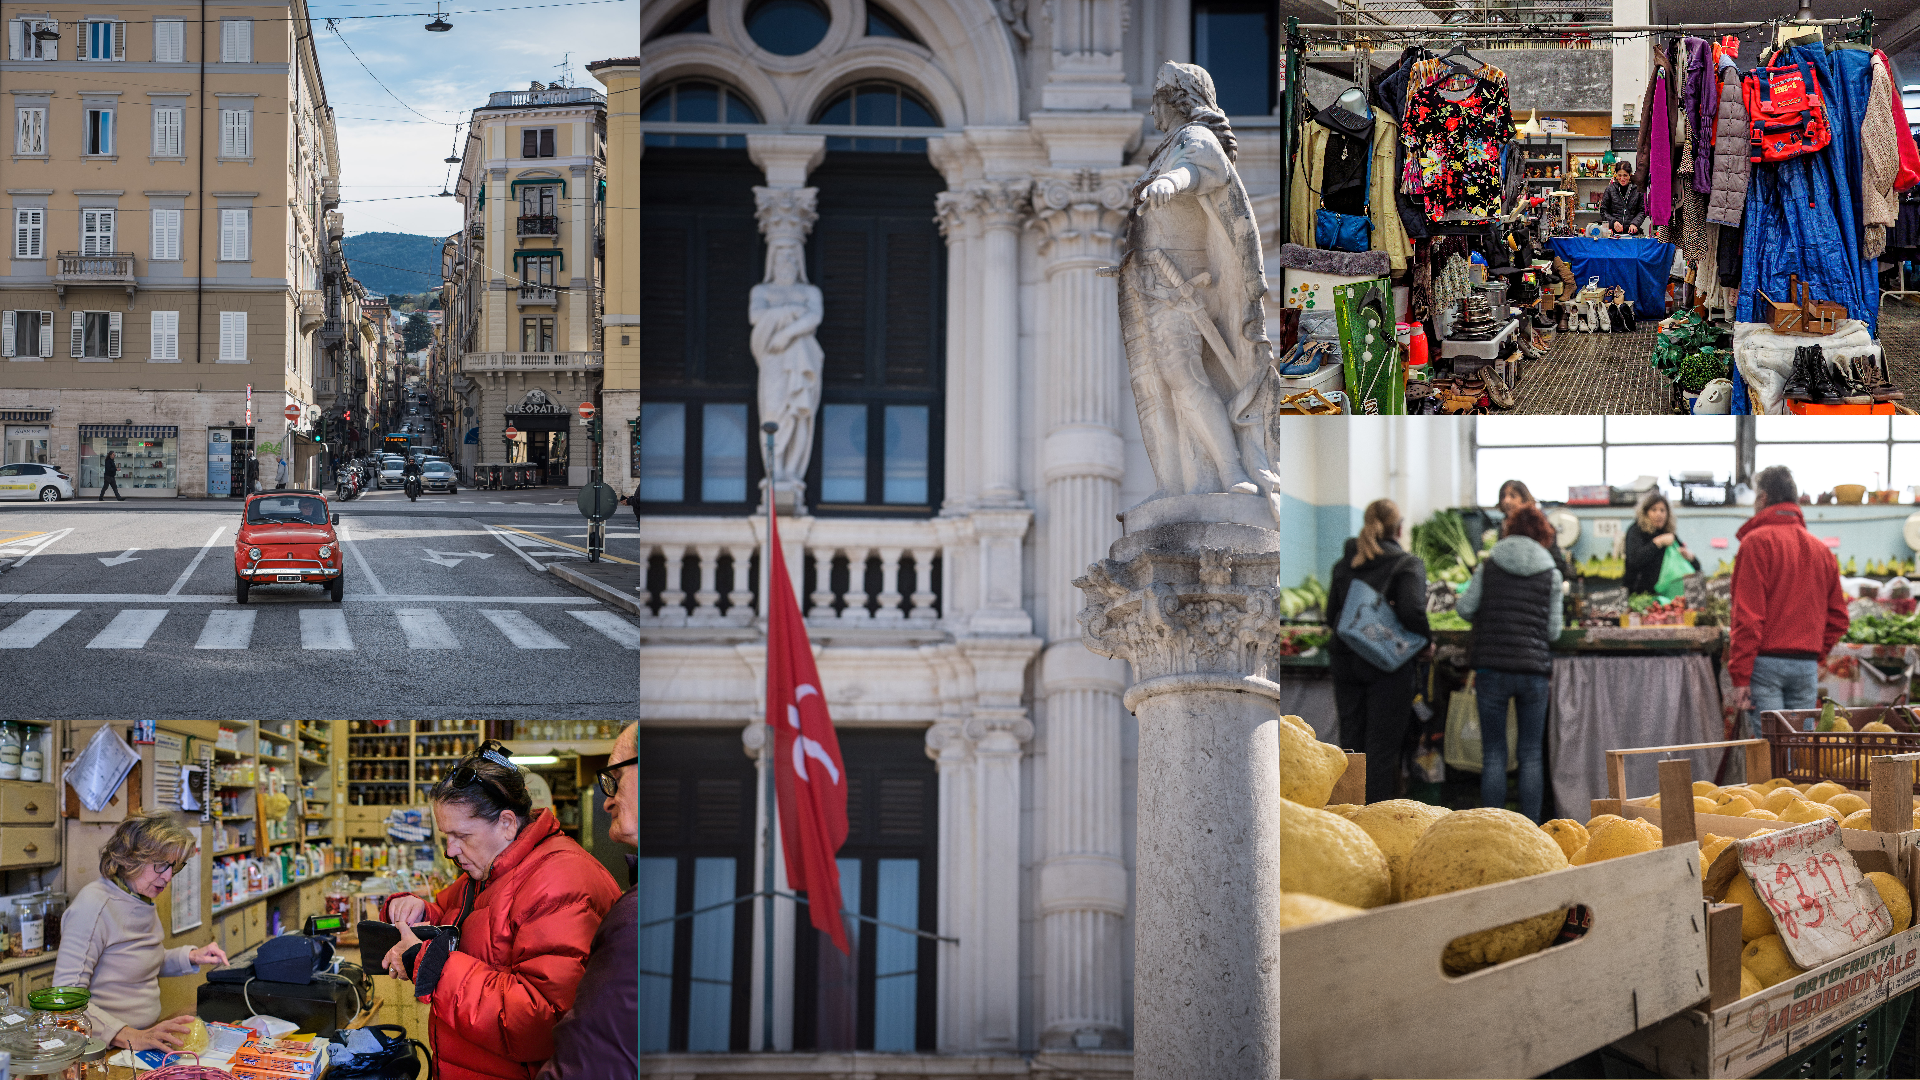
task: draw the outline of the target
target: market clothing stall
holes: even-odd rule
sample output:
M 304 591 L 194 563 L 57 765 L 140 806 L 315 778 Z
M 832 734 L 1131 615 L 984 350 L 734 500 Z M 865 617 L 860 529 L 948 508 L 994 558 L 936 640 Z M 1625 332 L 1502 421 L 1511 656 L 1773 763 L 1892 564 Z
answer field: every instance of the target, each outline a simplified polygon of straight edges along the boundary
M 1584 284 L 1590 277 L 1597 277 L 1602 288 L 1620 287 L 1634 304 L 1638 316 L 1657 320 L 1665 316 L 1667 283 L 1675 252 L 1674 244 L 1647 238 L 1596 239 L 1585 237 L 1556 237 L 1549 242 L 1553 251 L 1568 262 L 1577 281 Z

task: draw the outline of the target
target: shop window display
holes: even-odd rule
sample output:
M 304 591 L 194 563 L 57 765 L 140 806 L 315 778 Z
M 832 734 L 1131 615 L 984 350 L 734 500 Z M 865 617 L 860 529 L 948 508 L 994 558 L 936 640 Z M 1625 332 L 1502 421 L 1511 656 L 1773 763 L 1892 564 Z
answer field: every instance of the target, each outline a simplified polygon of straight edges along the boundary
M 103 483 L 106 453 L 115 454 L 117 486 L 124 490 L 178 490 L 178 438 L 131 438 L 92 436 L 82 438 L 80 488 L 99 489 Z

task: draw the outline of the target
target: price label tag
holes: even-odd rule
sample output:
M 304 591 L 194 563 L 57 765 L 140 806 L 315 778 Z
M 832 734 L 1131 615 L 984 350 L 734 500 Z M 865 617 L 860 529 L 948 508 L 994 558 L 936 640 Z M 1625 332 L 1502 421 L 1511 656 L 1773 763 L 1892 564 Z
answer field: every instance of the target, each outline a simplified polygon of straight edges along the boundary
M 38 1044 L 42 1050 L 56 1050 L 62 1047 L 62 1042 L 58 1040 L 41 1040 Z
M 1892 920 L 1874 885 L 1867 879 L 1839 836 L 1839 822 L 1825 820 L 1736 841 L 1739 861 L 1761 900 L 1766 904 L 1794 965 L 1810 970 L 1868 946 L 1892 934 Z
M 20 1016 L 14 1015 L 0 1016 L 0 1025 L 6 1025 L 8 1026 L 20 1024 L 24 1021 Z

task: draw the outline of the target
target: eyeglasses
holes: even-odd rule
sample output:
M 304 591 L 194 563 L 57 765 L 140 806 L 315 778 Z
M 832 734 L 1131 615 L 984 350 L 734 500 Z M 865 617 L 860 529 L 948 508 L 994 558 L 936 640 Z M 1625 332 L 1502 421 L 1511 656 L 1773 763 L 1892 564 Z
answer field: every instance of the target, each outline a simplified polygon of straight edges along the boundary
M 150 864 L 154 873 L 166 873 L 177 874 L 185 867 L 187 860 L 183 858 L 173 863 L 154 863 Z
M 459 788 L 480 782 L 500 793 L 498 786 L 489 781 L 471 764 L 462 764 L 447 774 L 450 787 Z M 475 756 L 486 758 L 511 770 L 518 770 L 510 759 L 508 747 L 496 740 L 488 740 L 475 752 Z
M 606 797 L 611 798 L 617 795 L 619 784 L 619 770 L 637 764 L 639 760 L 638 756 L 613 764 L 598 771 L 599 788 Z

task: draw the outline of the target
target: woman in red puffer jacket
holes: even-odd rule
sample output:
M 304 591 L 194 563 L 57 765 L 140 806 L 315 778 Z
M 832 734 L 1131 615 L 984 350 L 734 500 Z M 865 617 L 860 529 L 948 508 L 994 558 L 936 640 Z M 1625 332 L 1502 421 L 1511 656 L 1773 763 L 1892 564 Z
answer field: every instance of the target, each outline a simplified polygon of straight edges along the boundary
M 595 931 L 621 892 L 609 872 L 577 843 L 560 832 L 551 809 L 533 815 L 526 783 L 501 744 L 490 741 L 436 784 L 429 796 L 447 854 L 464 872 L 432 901 L 413 894 L 396 895 L 385 904 L 384 919 L 401 928 L 401 940 L 384 959 L 387 973 L 413 982 L 417 999 L 431 1003 L 430 1039 L 437 1065 L 436 1080 L 530 1080 L 553 1051 L 552 1032 L 557 1020 L 571 1007 Z M 423 925 L 457 928 L 457 946 L 447 934 L 428 932 Z

